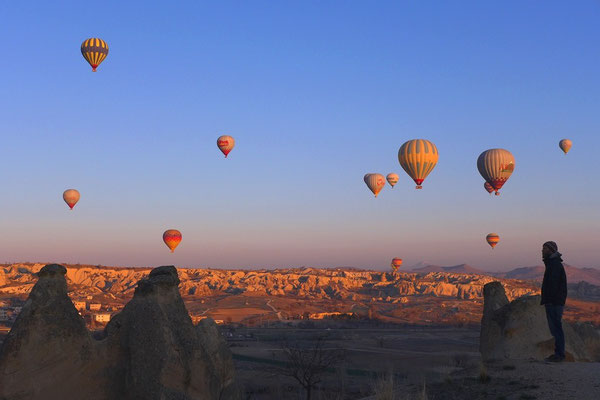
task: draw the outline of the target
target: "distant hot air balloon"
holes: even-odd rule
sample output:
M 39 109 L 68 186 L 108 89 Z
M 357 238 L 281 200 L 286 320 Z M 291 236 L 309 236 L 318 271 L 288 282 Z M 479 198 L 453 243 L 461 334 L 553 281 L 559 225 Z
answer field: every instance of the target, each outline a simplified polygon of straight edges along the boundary
M 217 142 L 218 148 L 222 151 L 226 158 L 235 145 L 235 141 L 233 137 L 227 135 L 223 135 L 218 138 Z
M 489 245 L 493 248 L 497 245 L 500 239 L 498 234 L 494 233 L 491 233 L 486 236 L 486 240 Z
M 107 43 L 103 40 L 98 38 L 91 38 L 84 41 L 81 46 L 81 52 L 83 56 L 88 62 L 91 66 L 94 73 L 97 68 L 108 55 L 108 47 Z
M 173 253 L 176 247 L 178 246 L 182 239 L 182 235 L 179 230 L 172 229 L 168 229 L 170 230 L 165 231 L 163 235 L 163 240 L 167 246 L 168 246 L 172 253 Z
M 562 139 L 559 143 L 559 147 L 561 148 L 565 155 L 568 153 L 572 146 L 572 141 L 568 139 Z
M 437 148 L 432 142 L 422 139 L 414 139 L 404 143 L 399 150 L 398 155 L 399 163 L 406 172 L 417 184 L 416 189 L 422 189 L 421 184 L 437 164 L 439 156 Z
M 484 187 L 486 191 L 490 194 L 493 192 L 494 192 L 494 188 L 486 181 L 485 183 L 484 181 Z
M 515 160 L 512 154 L 508 151 L 504 149 L 489 149 L 480 154 L 477 161 L 477 167 L 480 173 L 487 183 L 489 183 L 495 191 L 495 195 L 499 195 L 499 191 L 514 171 L 515 164 Z
M 395 273 L 401 266 L 402 264 L 402 259 L 400 258 L 394 258 L 391 263 L 391 266 L 393 269 Z
M 392 189 L 399 180 L 399 178 L 398 174 L 394 173 L 389 173 L 386 177 L 386 178 L 388 182 L 392 187 Z
M 383 175 L 378 173 L 369 173 L 364 176 L 364 180 L 369 189 L 373 192 L 376 197 L 385 185 L 385 179 Z
M 64 190 L 63 197 L 64 200 L 70 208 L 72 210 L 75 205 L 76 205 L 80 198 L 80 194 L 77 190 L 73 189 Z

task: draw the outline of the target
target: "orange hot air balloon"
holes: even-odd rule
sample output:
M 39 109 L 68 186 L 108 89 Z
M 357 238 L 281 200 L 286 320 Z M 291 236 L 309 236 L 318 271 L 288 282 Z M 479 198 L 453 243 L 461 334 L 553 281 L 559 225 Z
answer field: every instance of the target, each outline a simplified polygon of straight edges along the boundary
M 395 173 L 389 173 L 386 177 L 386 178 L 388 182 L 392 187 L 392 189 L 399 180 L 399 175 Z
M 401 266 L 402 264 L 402 259 L 400 258 L 394 258 L 391 263 L 391 266 L 393 269 L 395 273 Z
M 228 155 L 235 145 L 235 141 L 233 137 L 227 135 L 223 135 L 218 138 L 217 143 L 217 144 L 219 148 L 225 156 L 227 158 Z
M 572 141 L 568 139 L 563 139 L 559 141 L 559 146 L 566 156 L 567 152 L 568 153 L 572 146 Z
M 165 231 L 163 235 L 163 240 L 167 246 L 171 251 L 173 253 L 175 249 L 180 243 L 182 239 L 182 235 L 180 231 L 174 229 L 170 229 L 166 231 Z
M 73 189 L 69 189 L 63 192 L 63 198 L 66 203 L 70 208 L 72 210 L 75 205 L 76 205 L 80 198 L 80 194 L 77 190 Z
M 498 234 L 496 233 L 491 233 L 486 236 L 486 240 L 489 245 L 493 248 L 497 245 L 500 239 Z
M 486 191 L 490 194 L 493 192 L 494 192 L 494 188 L 487 182 L 484 182 L 484 187 Z
M 385 178 L 382 174 L 376 173 L 369 173 L 364 176 L 364 180 L 369 189 L 373 192 L 376 198 L 379 193 L 385 185 Z

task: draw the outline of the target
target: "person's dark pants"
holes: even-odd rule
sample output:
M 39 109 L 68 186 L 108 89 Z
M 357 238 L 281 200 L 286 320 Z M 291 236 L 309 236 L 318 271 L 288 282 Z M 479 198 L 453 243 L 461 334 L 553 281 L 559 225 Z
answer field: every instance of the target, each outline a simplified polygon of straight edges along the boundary
M 546 315 L 550 331 L 555 340 L 555 355 L 561 357 L 565 357 L 565 342 L 561 319 L 562 317 L 564 306 L 557 305 L 545 304 Z

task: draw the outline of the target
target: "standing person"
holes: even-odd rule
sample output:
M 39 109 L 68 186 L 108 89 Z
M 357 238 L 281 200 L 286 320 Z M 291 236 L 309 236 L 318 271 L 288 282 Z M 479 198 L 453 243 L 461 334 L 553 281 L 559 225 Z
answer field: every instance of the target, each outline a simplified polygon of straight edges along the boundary
M 561 319 L 567 295 L 567 281 L 565 271 L 562 262 L 561 253 L 558 252 L 558 248 L 556 243 L 551 240 L 543 244 L 542 253 L 545 269 L 541 292 L 541 304 L 545 306 L 547 319 L 550 331 L 555 340 L 555 353 L 544 360 L 554 362 L 560 362 L 564 360 L 565 356 L 565 342 Z

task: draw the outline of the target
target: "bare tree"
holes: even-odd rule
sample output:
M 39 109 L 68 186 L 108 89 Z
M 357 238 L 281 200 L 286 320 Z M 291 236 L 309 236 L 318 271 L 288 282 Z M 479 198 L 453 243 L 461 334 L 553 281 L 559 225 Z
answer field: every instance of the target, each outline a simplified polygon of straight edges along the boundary
M 303 388 L 306 393 L 306 400 L 311 400 L 313 391 L 322 381 L 325 374 L 329 372 L 335 372 L 335 367 L 344 359 L 345 355 L 343 350 L 338 348 L 330 349 L 325 348 L 325 342 L 322 335 L 309 345 L 303 347 L 297 343 L 291 344 L 285 340 L 281 346 L 286 363 L 278 370 L 280 374 L 294 378 Z

